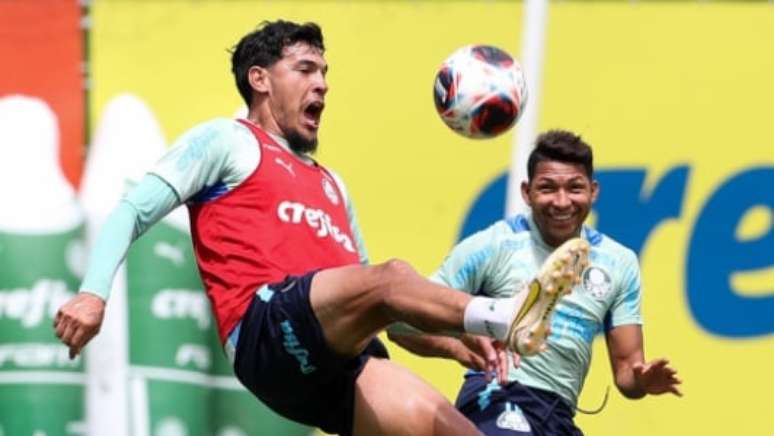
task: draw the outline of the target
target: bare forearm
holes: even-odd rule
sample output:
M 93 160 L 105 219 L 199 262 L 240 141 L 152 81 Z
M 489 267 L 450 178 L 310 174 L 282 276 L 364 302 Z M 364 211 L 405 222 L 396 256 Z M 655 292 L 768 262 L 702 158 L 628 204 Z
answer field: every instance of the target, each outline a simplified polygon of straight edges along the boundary
M 634 375 L 633 367 L 626 365 L 616 371 L 615 380 L 616 385 L 621 394 L 630 399 L 638 399 L 643 397 L 646 395 L 646 391 L 643 386 L 640 385 Z
M 454 338 L 437 336 L 414 336 L 397 334 L 392 332 L 388 332 L 389 339 L 410 352 L 425 357 L 435 357 L 453 359 L 455 356 L 454 350 L 461 345 L 460 341 Z
M 402 334 L 388 328 L 388 337 L 400 346 L 415 354 L 426 357 L 437 357 L 453 360 L 465 367 L 474 370 L 484 372 L 488 380 L 494 375 L 502 385 L 508 382 L 508 355 L 500 343 L 495 343 L 492 339 L 479 336 L 464 335 L 460 338 L 441 336 Z M 514 356 L 513 365 L 517 368 L 519 361 Z

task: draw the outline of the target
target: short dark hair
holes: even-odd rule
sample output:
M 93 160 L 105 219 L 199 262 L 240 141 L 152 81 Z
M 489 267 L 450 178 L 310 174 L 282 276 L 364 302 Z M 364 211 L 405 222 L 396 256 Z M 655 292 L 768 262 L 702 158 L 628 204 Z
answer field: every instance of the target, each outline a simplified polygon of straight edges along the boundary
M 532 181 L 538 163 L 544 161 L 555 161 L 578 164 L 583 166 L 589 179 L 593 179 L 593 155 L 591 147 L 579 136 L 569 131 L 556 129 L 541 134 L 537 137 L 535 147 L 529 156 L 527 164 L 528 176 L 528 180 Z
M 256 30 L 244 36 L 232 50 L 232 71 L 240 94 L 249 107 L 252 97 L 252 88 L 249 83 L 248 76 L 248 71 L 252 66 L 269 67 L 282 58 L 283 49 L 299 42 L 303 42 L 324 51 L 323 37 L 321 29 L 316 23 L 310 22 L 300 24 L 283 20 L 278 20 L 273 22 L 265 21 L 260 24 Z

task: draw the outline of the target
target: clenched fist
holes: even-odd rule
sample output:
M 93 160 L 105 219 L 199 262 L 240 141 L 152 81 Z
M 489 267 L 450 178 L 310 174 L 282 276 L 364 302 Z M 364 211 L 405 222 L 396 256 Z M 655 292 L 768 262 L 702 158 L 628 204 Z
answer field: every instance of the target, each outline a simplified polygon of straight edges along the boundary
M 99 331 L 104 317 L 105 301 L 97 295 L 81 292 L 71 299 L 60 308 L 55 317 L 53 326 L 57 337 L 69 348 L 69 357 L 72 359 L 79 354 L 81 350 Z

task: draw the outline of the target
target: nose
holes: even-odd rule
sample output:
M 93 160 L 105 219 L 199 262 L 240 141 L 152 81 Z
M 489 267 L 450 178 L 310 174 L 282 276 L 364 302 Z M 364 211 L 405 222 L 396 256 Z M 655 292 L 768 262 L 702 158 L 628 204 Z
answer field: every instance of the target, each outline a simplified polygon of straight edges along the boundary
M 313 91 L 323 97 L 328 91 L 328 86 L 327 81 L 324 74 L 319 70 L 315 75 L 313 87 Z
M 568 194 L 565 190 L 561 189 L 555 193 L 553 200 L 554 206 L 558 208 L 566 208 L 572 205 Z

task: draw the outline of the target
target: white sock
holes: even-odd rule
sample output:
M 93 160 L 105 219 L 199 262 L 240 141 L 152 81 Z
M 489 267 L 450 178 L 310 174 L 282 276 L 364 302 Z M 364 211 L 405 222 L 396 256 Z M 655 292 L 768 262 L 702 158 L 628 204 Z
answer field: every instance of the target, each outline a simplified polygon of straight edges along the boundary
M 515 297 L 507 298 L 473 297 L 465 309 L 464 316 L 464 328 L 467 333 L 479 335 L 488 336 L 503 341 L 506 337 L 512 320 L 516 313 L 517 308 L 523 304 L 526 292 L 519 292 Z

